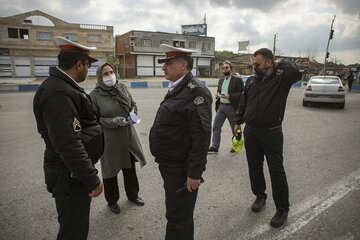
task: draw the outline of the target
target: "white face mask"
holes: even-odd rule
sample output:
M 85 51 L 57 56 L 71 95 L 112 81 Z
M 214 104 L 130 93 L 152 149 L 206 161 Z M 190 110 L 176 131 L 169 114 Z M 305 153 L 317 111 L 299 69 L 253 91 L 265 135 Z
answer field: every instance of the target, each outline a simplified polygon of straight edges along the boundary
M 107 76 L 109 77 L 104 77 L 103 80 L 104 84 L 110 87 L 114 86 L 116 82 L 116 77 L 114 73 L 113 75 Z

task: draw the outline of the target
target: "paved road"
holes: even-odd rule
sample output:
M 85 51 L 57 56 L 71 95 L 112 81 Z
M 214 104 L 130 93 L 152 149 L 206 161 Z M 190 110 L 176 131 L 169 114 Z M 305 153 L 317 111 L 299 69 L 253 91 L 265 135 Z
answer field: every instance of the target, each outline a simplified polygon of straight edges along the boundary
M 271 195 L 271 188 L 266 166 L 266 177 L 270 196 L 264 211 L 254 214 L 249 208 L 254 198 L 251 193 L 244 150 L 234 154 L 230 153 L 230 131 L 228 123 L 224 124 L 222 145 L 218 155 L 209 155 L 207 167 L 204 177 L 206 182 L 201 186 L 195 212 L 195 239 L 205 240 L 214 239 L 360 239 L 360 152 L 360 93 L 348 94 L 345 109 L 341 110 L 335 107 L 321 104 L 304 108 L 301 101 L 302 90 L 294 87 L 290 93 L 283 127 L 285 136 L 284 155 L 290 190 L 291 208 L 288 223 L 279 230 L 270 228 L 268 224 L 275 211 Z M 42 160 L 44 144 L 37 133 L 32 111 L 32 100 L 34 93 L 13 93 L 0 93 L 0 140 L 0 179 L 0 239 L 55 239 L 58 227 L 54 203 L 44 184 L 42 168 Z M 146 202 L 145 207 L 137 207 L 127 201 L 120 176 L 120 206 L 122 211 L 120 215 L 110 213 L 103 195 L 92 200 L 89 240 L 106 239 L 135 239 L 163 240 L 165 224 L 164 191 L 162 187 L 162 180 L 148 146 L 148 134 L 157 108 L 167 89 L 158 88 L 150 89 L 130 89 L 138 105 L 142 121 L 137 127 L 148 162 L 144 169 L 137 166 L 140 185 L 140 195 Z M 214 93 L 216 88 L 209 88 Z

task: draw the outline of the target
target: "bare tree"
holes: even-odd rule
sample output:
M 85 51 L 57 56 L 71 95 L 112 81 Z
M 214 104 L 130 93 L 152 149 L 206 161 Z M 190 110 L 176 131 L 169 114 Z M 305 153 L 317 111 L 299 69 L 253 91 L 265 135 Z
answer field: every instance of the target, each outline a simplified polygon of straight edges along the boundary
M 335 54 L 331 59 L 332 62 L 337 65 L 341 64 L 341 62 L 340 58 L 338 58 Z
M 315 59 L 317 55 L 317 45 L 307 42 L 305 48 L 305 57 L 309 58 L 310 61 L 316 60 Z

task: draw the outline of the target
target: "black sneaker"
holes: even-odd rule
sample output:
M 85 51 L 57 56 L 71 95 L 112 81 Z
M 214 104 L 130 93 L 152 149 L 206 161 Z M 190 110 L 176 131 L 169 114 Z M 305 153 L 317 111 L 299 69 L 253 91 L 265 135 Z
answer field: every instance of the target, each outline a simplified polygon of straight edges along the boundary
M 232 148 L 231 147 L 230 153 L 235 153 L 236 151 Z
M 286 221 L 288 216 L 288 211 L 287 211 L 283 209 L 278 209 L 276 212 L 276 213 L 272 219 L 271 218 L 270 225 L 273 227 L 278 228 L 283 225 Z
M 252 203 L 251 210 L 254 212 L 258 212 L 262 210 L 266 203 L 266 199 L 267 195 L 265 194 L 258 194 L 256 199 L 253 204 Z
M 212 147 L 209 148 L 208 153 L 218 153 L 218 149 L 212 146 Z

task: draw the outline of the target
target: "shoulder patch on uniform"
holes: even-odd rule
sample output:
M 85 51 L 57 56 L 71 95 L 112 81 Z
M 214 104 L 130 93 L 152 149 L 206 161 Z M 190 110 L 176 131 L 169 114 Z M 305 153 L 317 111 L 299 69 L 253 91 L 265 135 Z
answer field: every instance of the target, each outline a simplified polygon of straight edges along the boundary
M 73 126 L 74 132 L 80 132 L 81 130 L 81 125 L 79 121 L 76 117 L 74 117 Z
M 284 70 L 282 69 L 277 69 L 276 74 L 277 75 L 282 75 L 284 72 Z
M 198 98 L 197 96 L 194 100 L 194 104 L 196 105 L 199 105 L 203 103 L 204 103 L 204 98 L 200 96 Z
M 187 85 L 190 89 L 196 88 L 197 86 L 197 85 L 191 82 Z

